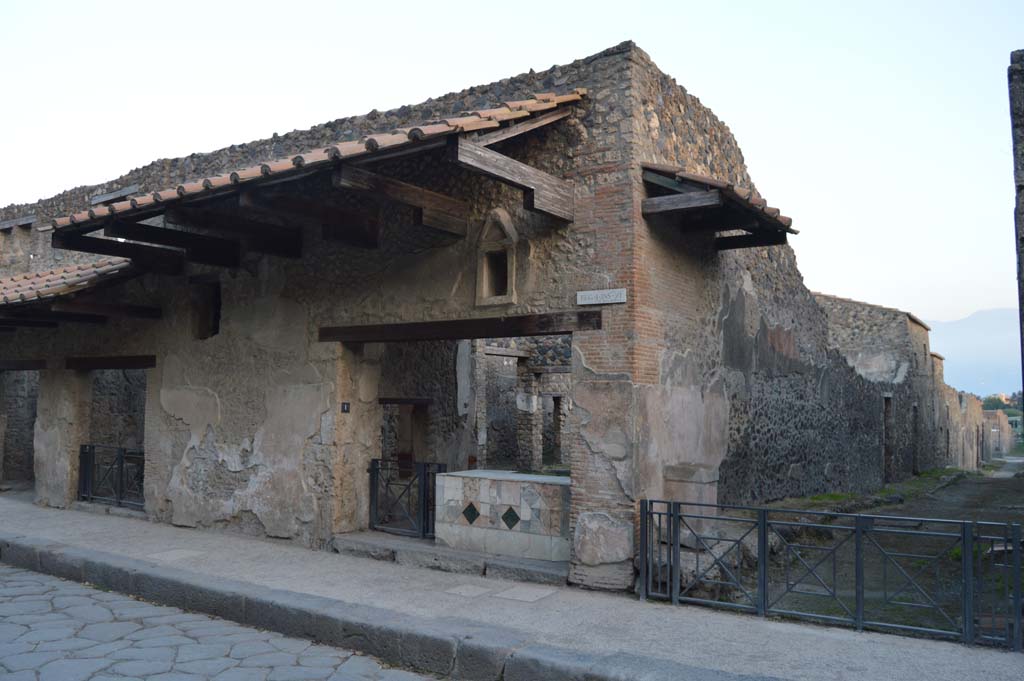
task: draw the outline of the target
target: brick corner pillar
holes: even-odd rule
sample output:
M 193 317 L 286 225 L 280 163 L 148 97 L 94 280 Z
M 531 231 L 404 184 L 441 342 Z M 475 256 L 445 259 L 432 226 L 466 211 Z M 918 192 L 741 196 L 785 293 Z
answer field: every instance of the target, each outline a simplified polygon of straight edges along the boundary
M 538 375 L 529 368 L 523 358 L 517 362 L 516 424 L 517 429 L 518 453 L 517 468 L 522 471 L 540 471 L 543 465 L 543 411 L 540 400 Z
M 1024 49 L 1012 52 L 1008 72 L 1008 80 L 1010 107 L 1015 195 L 1015 222 L 1019 308 L 1022 343 L 1021 354 L 1024 359 Z
M 36 502 L 50 507 L 66 508 L 76 499 L 79 479 L 79 452 L 81 445 L 89 443 L 91 382 L 89 372 L 51 369 L 41 371 L 34 434 L 34 466 Z

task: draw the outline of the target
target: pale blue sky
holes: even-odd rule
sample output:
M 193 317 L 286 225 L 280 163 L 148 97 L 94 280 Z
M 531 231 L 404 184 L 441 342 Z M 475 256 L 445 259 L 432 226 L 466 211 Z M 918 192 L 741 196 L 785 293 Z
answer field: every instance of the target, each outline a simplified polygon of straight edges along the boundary
M 366 111 L 389 108 L 592 54 L 629 38 L 732 127 L 756 183 L 768 200 L 793 217 L 802 234 L 792 239 L 807 284 L 813 289 L 908 309 L 927 319 L 955 319 L 978 309 L 1016 305 L 1012 210 L 1013 193 L 1006 73 L 1010 49 L 1024 48 L 1024 2 L 621 2 L 409 3 L 273 2 L 60 2 L 4 0 L 0 5 L 0 86 L 5 102 L 0 115 L 0 205 L 35 200 L 77 185 L 102 182 L 158 158 L 205 151 Z

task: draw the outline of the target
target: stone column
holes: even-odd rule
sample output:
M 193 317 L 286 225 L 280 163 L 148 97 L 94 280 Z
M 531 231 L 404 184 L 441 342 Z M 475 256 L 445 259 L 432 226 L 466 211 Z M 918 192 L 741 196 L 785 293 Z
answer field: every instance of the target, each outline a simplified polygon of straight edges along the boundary
M 379 457 L 381 448 L 381 428 L 383 412 L 378 392 L 384 346 L 380 344 L 341 346 L 337 367 L 336 393 L 333 407 L 336 411 L 336 449 L 333 470 L 333 527 L 335 534 L 368 529 L 369 519 L 369 467 L 371 459 Z
M 526 360 L 521 358 L 517 363 L 517 378 L 518 382 L 516 400 L 518 457 L 517 466 L 520 471 L 538 471 L 542 469 L 543 441 L 543 412 L 539 392 L 539 377 L 526 365 Z
M 76 499 L 79 474 L 79 447 L 88 443 L 90 423 L 91 375 L 87 372 L 51 369 L 41 371 L 34 434 L 34 464 L 36 503 L 59 508 L 67 508 Z

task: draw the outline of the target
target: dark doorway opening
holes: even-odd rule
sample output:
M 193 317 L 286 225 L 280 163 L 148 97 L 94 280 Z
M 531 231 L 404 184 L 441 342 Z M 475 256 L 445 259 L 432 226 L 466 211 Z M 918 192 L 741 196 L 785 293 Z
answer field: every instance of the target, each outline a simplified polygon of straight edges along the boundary
M 0 371 L 0 394 L 4 398 L 0 402 L 4 407 L 0 417 L 3 426 L 0 432 L 0 481 L 12 485 L 30 485 L 34 480 L 34 434 L 39 386 L 39 375 L 37 371 Z
M 884 470 L 884 478 L 887 483 L 895 478 L 893 448 L 893 429 L 894 431 L 892 397 L 886 395 L 883 399 L 883 448 Z

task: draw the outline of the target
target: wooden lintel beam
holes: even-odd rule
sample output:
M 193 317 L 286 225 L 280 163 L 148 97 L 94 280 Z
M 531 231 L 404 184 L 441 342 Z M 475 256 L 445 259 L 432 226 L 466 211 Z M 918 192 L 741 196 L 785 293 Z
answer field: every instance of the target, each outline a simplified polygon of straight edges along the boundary
M 44 370 L 48 367 L 46 360 L 26 360 L 10 359 L 6 360 L 0 359 L 0 371 L 33 371 Z
M 105 227 L 104 232 L 105 236 L 168 247 L 184 249 L 187 260 L 203 264 L 227 267 L 237 267 L 240 260 L 240 246 L 238 242 L 210 236 L 141 224 L 131 224 L 120 222 L 114 222 Z
M 782 245 L 787 243 L 787 236 L 785 232 L 779 231 L 775 232 L 767 231 L 763 231 L 747 235 L 735 236 L 719 237 L 715 239 L 715 246 L 717 250 L 725 250 L 766 246 Z
M 77 357 L 68 357 L 65 361 L 65 368 L 71 370 L 87 371 L 100 370 L 148 369 L 156 367 L 156 357 L 151 355 L 140 355 L 136 356 Z
M 461 236 L 465 236 L 467 232 L 470 207 L 466 202 L 392 178 L 349 165 L 344 165 L 333 174 L 333 183 L 336 188 L 370 193 L 386 199 L 405 204 L 421 210 L 425 225 Z
M 50 311 L 59 312 L 90 314 L 111 317 L 153 319 L 162 319 L 162 311 L 161 307 L 112 303 L 100 303 L 87 301 L 72 300 L 68 301 L 56 301 L 50 305 Z
M 168 212 L 168 219 L 175 224 L 181 224 L 208 231 L 243 235 L 246 249 L 283 257 L 302 258 L 302 233 L 298 230 L 290 229 L 229 211 L 195 207 L 186 208 L 182 207 Z
M 181 251 L 118 241 L 110 239 L 54 232 L 51 238 L 51 243 L 54 248 L 78 251 L 103 255 L 129 258 L 137 265 L 153 271 L 168 274 L 177 274 L 181 272 L 184 262 L 184 255 Z
M 460 166 L 486 175 L 524 191 L 524 204 L 527 209 L 569 222 L 574 220 L 574 187 L 572 183 L 482 146 L 462 136 L 450 136 L 447 158 Z
M 602 314 L 600 310 L 554 313 L 444 321 L 384 324 L 338 327 L 320 327 L 318 339 L 322 342 L 344 342 L 355 343 L 445 340 L 568 334 L 579 331 L 601 330 Z
M 565 107 L 534 117 L 529 118 L 522 122 L 513 124 L 506 127 L 479 134 L 472 139 L 473 142 L 486 147 L 558 121 L 570 116 L 573 111 L 569 108 Z
M 378 404 L 383 405 L 416 405 L 425 406 L 430 405 L 435 401 L 431 398 L 427 397 L 383 397 L 378 399 Z
M 711 190 L 682 193 L 676 193 L 668 195 L 644 199 L 642 203 L 642 213 L 644 217 L 664 216 L 684 213 L 688 211 L 719 207 L 723 205 L 721 194 L 718 190 Z

